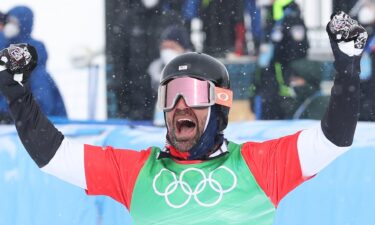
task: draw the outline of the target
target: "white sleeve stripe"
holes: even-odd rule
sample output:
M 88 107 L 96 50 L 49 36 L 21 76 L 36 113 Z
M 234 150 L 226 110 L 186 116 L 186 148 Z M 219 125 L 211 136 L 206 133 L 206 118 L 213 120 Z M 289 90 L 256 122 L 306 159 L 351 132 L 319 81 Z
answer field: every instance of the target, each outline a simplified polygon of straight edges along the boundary
M 322 130 L 320 124 L 319 126 L 305 130 L 301 132 L 298 138 L 297 145 L 302 174 L 305 178 L 316 174 L 324 168 L 336 158 L 350 149 L 350 147 L 341 147 L 337 146 L 327 139 L 324 134 Z
M 84 160 L 84 145 L 73 141 L 65 137 L 63 141 L 54 156 L 49 163 L 45 166 L 41 168 L 42 171 L 55 176 L 65 181 L 80 187 L 86 189 L 87 186 L 85 177 Z

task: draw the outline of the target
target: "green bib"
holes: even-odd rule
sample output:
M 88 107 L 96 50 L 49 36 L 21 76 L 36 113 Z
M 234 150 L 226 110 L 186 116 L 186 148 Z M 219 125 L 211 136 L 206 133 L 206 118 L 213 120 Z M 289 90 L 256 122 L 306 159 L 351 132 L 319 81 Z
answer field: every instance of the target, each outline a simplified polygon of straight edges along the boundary
M 271 225 L 274 217 L 275 207 L 256 182 L 240 152 L 241 146 L 230 142 L 228 146 L 229 153 L 221 157 L 200 163 L 194 164 L 179 164 L 169 158 L 157 159 L 160 149 L 153 148 L 152 153 L 139 174 L 133 192 L 130 213 L 135 224 L 160 224 L 164 225 L 205 224 L 240 224 L 263 225 Z

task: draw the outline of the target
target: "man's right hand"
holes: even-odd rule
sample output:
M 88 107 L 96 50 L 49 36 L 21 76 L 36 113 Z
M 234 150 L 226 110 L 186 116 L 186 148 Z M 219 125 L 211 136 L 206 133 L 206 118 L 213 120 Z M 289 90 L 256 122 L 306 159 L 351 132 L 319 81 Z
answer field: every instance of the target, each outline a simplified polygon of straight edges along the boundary
M 4 77 L 0 78 L 0 82 L 4 84 L 10 82 L 14 80 L 18 82 L 22 82 L 23 83 L 27 81 L 28 77 L 37 64 L 37 53 L 34 47 L 30 45 L 21 43 L 23 44 L 13 44 L 6 48 L 0 51 L 0 72 L 5 70 L 12 75 L 17 75 L 11 79 L 10 76 L 8 80 Z M 22 74 L 21 78 L 16 80 L 16 76 Z
M 9 111 L 15 123 L 18 134 L 25 148 L 36 163 L 41 168 L 47 165 L 53 157 L 61 144 L 64 137 L 43 114 L 38 105 L 35 101 L 30 90 L 30 85 L 25 84 L 29 76 L 37 64 L 37 53 L 34 47 L 27 44 L 16 44 L 0 51 L 0 91 L 7 99 L 9 107 Z
M 24 86 L 28 79 L 32 71 L 37 65 L 37 53 L 34 47 L 27 44 L 14 44 L 0 51 L 0 90 L 3 95 L 7 98 L 10 103 L 25 95 L 27 91 L 26 85 Z

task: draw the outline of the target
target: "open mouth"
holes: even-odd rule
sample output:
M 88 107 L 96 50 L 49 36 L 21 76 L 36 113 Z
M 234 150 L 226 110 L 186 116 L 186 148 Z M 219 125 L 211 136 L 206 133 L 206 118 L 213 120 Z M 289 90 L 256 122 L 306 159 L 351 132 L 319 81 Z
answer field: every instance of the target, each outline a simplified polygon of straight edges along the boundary
M 176 136 L 180 139 L 190 139 L 190 138 L 195 136 L 196 126 L 197 128 L 196 122 L 191 119 L 187 118 L 179 118 L 181 119 L 177 119 L 175 123 L 176 131 Z
M 176 124 L 179 131 L 180 132 L 182 131 L 180 130 L 187 129 L 191 129 L 195 128 L 196 124 L 192 120 L 188 119 L 179 119 Z

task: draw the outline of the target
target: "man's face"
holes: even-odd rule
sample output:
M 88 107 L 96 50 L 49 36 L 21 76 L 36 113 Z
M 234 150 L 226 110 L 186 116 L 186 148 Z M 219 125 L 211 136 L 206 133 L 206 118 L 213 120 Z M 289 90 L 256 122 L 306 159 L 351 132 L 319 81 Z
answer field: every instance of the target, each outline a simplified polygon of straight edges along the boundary
M 166 112 L 166 121 L 168 129 L 168 134 L 167 134 L 172 145 L 182 152 L 186 152 L 190 150 L 199 140 L 204 131 L 205 126 L 208 115 L 208 107 L 200 108 L 192 108 L 186 105 L 185 100 L 181 97 L 180 97 L 174 108 L 170 111 Z

